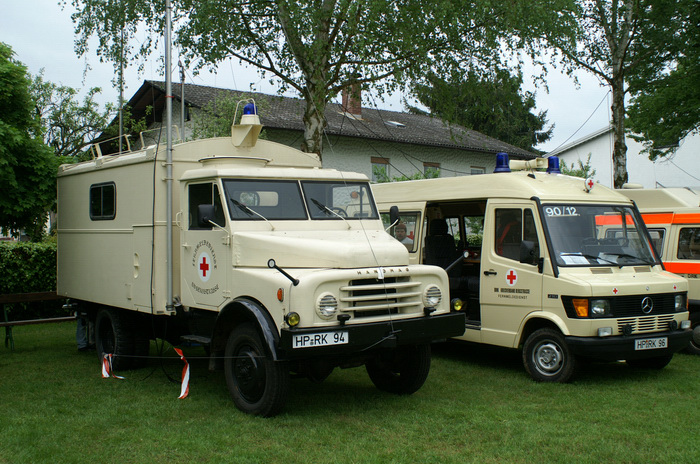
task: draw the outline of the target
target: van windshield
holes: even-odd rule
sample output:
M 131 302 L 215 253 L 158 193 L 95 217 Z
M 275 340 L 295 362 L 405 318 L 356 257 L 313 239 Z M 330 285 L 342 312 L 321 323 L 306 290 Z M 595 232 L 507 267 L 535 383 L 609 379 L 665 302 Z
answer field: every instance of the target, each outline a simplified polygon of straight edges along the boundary
M 545 226 L 552 240 L 552 255 L 559 266 L 585 266 L 598 265 L 602 266 L 649 265 L 655 264 L 655 258 L 631 206 L 601 205 L 548 204 L 543 206 Z

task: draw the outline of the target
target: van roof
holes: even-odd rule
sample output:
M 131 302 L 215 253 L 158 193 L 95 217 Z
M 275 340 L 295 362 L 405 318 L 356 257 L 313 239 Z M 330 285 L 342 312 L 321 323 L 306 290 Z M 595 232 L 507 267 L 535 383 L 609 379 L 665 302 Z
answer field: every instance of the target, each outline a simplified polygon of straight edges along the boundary
M 536 196 L 543 202 L 604 202 L 622 204 L 630 203 L 630 200 L 621 194 L 600 184 L 596 184 L 590 192 L 585 191 L 584 179 L 560 174 L 550 174 L 543 172 L 534 172 L 518 171 L 516 172 L 487 174 L 378 184 L 372 186 L 377 201 L 383 203 L 396 203 L 424 201 L 450 201 L 493 198 L 529 199 Z
M 679 209 L 690 208 L 696 211 L 700 206 L 700 195 L 689 188 L 664 188 L 660 189 L 624 189 L 618 190 L 623 194 L 634 201 L 637 205 L 640 211 L 668 212 L 672 211 L 677 213 Z

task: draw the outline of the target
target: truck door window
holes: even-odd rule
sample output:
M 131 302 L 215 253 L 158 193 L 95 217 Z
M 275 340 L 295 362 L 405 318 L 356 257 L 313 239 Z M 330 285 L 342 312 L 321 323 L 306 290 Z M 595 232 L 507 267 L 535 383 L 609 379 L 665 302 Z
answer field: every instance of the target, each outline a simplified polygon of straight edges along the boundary
M 511 259 L 519 260 L 520 246 L 522 239 L 522 209 L 496 209 L 495 214 L 496 223 L 495 234 L 495 250 L 498 255 Z
M 407 247 L 407 249 L 412 252 L 416 250 L 415 239 L 416 239 L 417 231 L 416 227 L 419 220 L 419 212 L 407 212 L 401 211 L 400 216 L 400 221 L 395 226 L 388 230 L 391 235 Z M 381 214 L 383 225 L 386 228 L 390 226 L 389 220 L 390 222 L 389 214 Z
M 680 229 L 679 235 L 678 258 L 681 259 L 691 259 L 696 260 L 700 259 L 700 228 L 688 227 Z
M 90 190 L 90 216 L 91 220 L 113 220 L 116 216 L 116 185 L 112 182 L 108 183 L 104 183 L 91 185 Z
M 199 205 L 215 205 L 215 217 L 214 222 L 222 227 L 225 222 L 224 209 L 223 209 L 217 185 L 212 183 L 203 183 L 201 184 L 192 184 L 188 186 L 188 196 L 189 210 L 188 229 L 203 229 L 197 225 L 197 209 Z M 204 229 L 211 229 L 210 226 Z

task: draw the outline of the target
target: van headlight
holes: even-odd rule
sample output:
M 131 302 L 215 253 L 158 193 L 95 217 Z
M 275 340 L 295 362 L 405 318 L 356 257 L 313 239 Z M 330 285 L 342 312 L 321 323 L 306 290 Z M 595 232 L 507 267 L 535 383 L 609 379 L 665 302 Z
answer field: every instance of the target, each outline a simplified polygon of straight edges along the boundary
M 591 317 L 604 317 L 610 315 L 610 303 L 608 300 L 600 299 L 590 300 L 590 311 Z
M 442 299 L 442 293 L 439 287 L 434 285 L 430 285 L 424 290 L 423 297 L 423 303 L 425 307 L 429 308 L 433 308 L 437 307 L 440 303 Z
M 683 295 L 676 295 L 674 301 L 674 309 L 676 312 L 680 312 L 685 311 L 685 307 Z
M 338 302 L 335 296 L 329 293 L 325 293 L 319 296 L 317 301 L 316 308 L 317 313 L 321 318 L 326 319 L 330 319 L 334 317 L 338 311 Z

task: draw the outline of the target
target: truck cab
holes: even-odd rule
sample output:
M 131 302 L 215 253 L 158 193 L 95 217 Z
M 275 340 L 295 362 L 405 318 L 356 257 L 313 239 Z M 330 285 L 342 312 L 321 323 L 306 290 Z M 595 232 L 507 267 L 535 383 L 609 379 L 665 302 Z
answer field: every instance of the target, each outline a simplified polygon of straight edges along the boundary
M 448 271 L 450 295 L 454 305 L 462 305 L 467 317 L 465 335 L 456 338 L 473 342 L 521 349 L 525 368 L 535 380 L 563 382 L 573 377 L 578 359 L 626 360 L 633 366 L 662 368 L 690 339 L 687 305 L 688 284 L 684 279 L 663 270 L 660 259 L 654 251 L 638 212 L 631 201 L 618 193 L 587 180 L 561 175 L 556 164 L 543 173 L 543 159 L 528 162 L 508 161 L 507 155 L 500 153 L 495 174 L 400 182 L 374 185 L 373 189 L 381 212 L 386 213 L 395 205 L 413 241 L 409 248 L 410 262 L 439 265 Z M 621 230 L 612 237 L 605 235 L 611 226 Z
M 67 297 L 94 322 L 97 352 L 112 355 L 115 370 L 136 367 L 148 356 L 151 339 L 164 339 L 175 345 L 186 342 L 202 344 L 210 355 L 210 368 L 223 368 L 229 391 L 237 407 L 247 413 L 269 417 L 280 412 L 286 402 L 291 372 L 321 382 L 337 367 L 365 366 L 371 380 L 379 389 L 401 394 L 414 393 L 425 383 L 430 367 L 430 342 L 464 333 L 464 315 L 450 311 L 447 274 L 440 267 L 409 264 L 408 251 L 385 232 L 366 175 L 322 168 L 318 156 L 258 138 L 261 127 L 253 102 L 247 104 L 240 124 L 233 125 L 231 138 L 194 140 L 173 146 L 172 263 L 168 263 L 164 146 L 152 146 L 61 167 L 58 174 L 58 294 Z M 166 300 L 167 271 L 171 270 L 175 304 L 170 307 Z
M 661 259 L 666 270 L 677 274 L 687 279 L 689 284 L 688 295 L 690 319 L 693 327 L 693 335 L 687 348 L 688 353 L 700 354 L 700 193 L 690 188 L 671 188 L 645 189 L 627 183 L 619 192 L 634 201 L 650 234 L 654 247 Z

